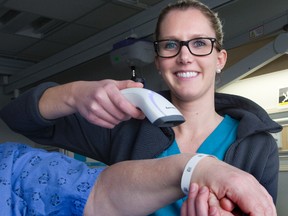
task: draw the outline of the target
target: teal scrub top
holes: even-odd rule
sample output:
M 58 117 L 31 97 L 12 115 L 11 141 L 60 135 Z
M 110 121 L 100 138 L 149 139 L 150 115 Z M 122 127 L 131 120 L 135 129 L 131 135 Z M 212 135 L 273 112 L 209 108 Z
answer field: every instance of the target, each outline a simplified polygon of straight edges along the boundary
M 237 130 L 239 122 L 227 115 L 225 115 L 223 120 L 217 127 L 206 139 L 197 150 L 197 153 L 203 153 L 212 155 L 216 156 L 219 160 L 223 160 L 226 152 L 230 145 L 236 140 Z M 171 216 L 180 215 L 180 210 L 182 205 L 186 198 L 183 198 L 173 203 L 158 210 L 149 216 Z M 174 140 L 173 144 L 166 150 L 159 155 L 158 158 L 174 155 L 180 153 L 176 140 Z

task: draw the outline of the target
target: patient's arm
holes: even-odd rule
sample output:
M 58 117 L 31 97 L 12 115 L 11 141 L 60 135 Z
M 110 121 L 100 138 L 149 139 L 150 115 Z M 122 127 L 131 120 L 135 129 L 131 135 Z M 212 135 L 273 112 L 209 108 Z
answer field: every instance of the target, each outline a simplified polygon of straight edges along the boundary
M 102 172 L 95 185 L 89 197 L 85 210 L 85 215 L 93 215 L 93 214 L 109 216 L 110 215 L 147 215 L 164 206 L 184 196 L 183 192 L 181 190 L 180 185 L 182 173 L 185 165 L 191 156 L 187 155 L 179 156 L 168 157 L 170 158 L 147 160 L 142 160 L 121 162 L 113 165 Z M 175 164 L 176 157 L 180 162 Z
M 112 215 L 146 215 L 184 196 L 181 190 L 180 184 L 183 171 L 186 164 L 193 154 L 180 154 L 160 159 L 155 159 L 121 162 L 117 164 L 113 165 L 102 172 L 91 193 L 85 208 L 85 215 L 103 215 L 107 216 Z M 218 200 L 228 199 L 241 209 L 245 213 L 252 216 L 276 216 L 276 210 L 272 198 L 265 189 L 253 176 L 245 172 L 223 162 L 211 157 L 206 157 L 199 162 L 193 172 L 191 181 L 201 186 L 206 185 Z M 210 213 L 207 205 L 207 207 L 202 210 L 207 212 L 199 215 L 219 215 L 219 211 Z

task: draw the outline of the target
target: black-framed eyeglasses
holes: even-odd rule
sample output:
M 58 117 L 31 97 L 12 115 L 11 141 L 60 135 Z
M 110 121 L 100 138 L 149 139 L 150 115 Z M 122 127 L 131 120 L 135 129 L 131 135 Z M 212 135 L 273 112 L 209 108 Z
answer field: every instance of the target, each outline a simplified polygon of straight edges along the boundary
M 221 50 L 220 46 L 217 42 L 216 38 L 204 37 L 200 37 L 198 38 L 194 38 L 190 40 L 187 41 L 171 40 L 172 39 L 154 41 L 154 48 L 156 53 L 159 57 L 166 58 L 171 58 L 177 56 L 180 52 L 182 46 L 186 46 L 192 55 L 199 56 L 206 56 L 211 54 L 214 46 L 219 51 Z

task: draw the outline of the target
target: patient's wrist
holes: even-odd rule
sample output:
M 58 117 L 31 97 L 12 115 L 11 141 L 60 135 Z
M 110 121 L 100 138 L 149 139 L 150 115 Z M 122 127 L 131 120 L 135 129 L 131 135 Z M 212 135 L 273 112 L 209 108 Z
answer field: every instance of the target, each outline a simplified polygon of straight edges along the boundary
M 181 188 L 184 194 L 187 195 L 188 195 L 189 190 L 191 181 L 192 180 L 192 176 L 195 170 L 197 165 L 198 165 L 201 160 L 207 157 L 211 157 L 216 158 L 212 155 L 204 154 L 196 154 L 188 161 L 183 171 L 182 177 L 181 180 Z M 198 183 L 200 182 L 195 182 Z

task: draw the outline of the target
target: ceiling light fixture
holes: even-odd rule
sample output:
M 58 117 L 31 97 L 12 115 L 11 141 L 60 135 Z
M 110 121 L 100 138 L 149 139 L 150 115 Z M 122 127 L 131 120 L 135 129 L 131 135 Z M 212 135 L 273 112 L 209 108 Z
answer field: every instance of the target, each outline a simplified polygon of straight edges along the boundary
M 139 0 L 114 0 L 111 2 L 118 4 L 131 7 L 138 9 L 147 9 L 148 7 L 148 5 L 140 2 Z

